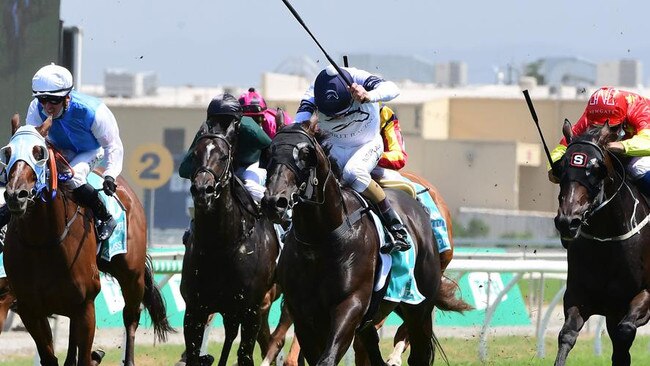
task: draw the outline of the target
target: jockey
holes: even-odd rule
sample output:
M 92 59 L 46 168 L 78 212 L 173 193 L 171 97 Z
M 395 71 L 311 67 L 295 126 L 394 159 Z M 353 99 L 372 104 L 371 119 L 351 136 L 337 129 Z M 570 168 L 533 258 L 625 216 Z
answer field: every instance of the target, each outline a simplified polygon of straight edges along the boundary
M 99 197 L 98 192 L 87 181 L 87 177 L 106 155 L 106 168 L 103 174 L 103 191 L 110 196 L 115 194 L 117 187 L 115 179 L 122 171 L 123 159 L 123 147 L 115 117 L 106 105 L 98 99 L 73 90 L 73 79 L 71 73 L 65 68 L 52 63 L 38 70 L 32 80 L 33 99 L 28 108 L 26 119 L 26 124 L 38 127 L 50 116 L 54 119 L 46 140 L 66 158 L 75 173 L 65 184 L 72 189 L 73 196 L 79 204 L 92 210 L 95 220 L 98 240 L 103 241 L 109 238 L 116 226 L 116 222 Z M 0 225 L 6 225 L 9 219 L 0 214 Z
M 383 152 L 377 165 L 371 173 L 372 177 L 379 180 L 384 179 L 401 181 L 405 179 L 397 172 L 404 167 L 407 161 L 408 155 L 405 150 L 404 142 L 401 133 L 399 121 L 392 109 L 385 105 L 381 105 L 380 110 L 380 132 L 383 143 Z
M 207 119 L 201 126 L 179 168 L 179 174 L 182 178 L 191 179 L 192 175 L 197 168 L 193 159 L 192 151 L 197 140 L 206 133 L 218 122 L 227 119 L 233 122 L 239 121 L 237 150 L 235 151 L 234 162 L 235 173 L 243 182 L 255 202 L 259 204 L 264 195 L 265 189 L 266 170 L 259 167 L 259 160 L 262 151 L 270 146 L 271 140 L 257 123 L 251 118 L 242 116 L 242 107 L 234 96 L 227 93 L 214 97 L 207 108 Z
M 573 134 L 579 136 L 593 126 L 601 126 L 608 122 L 609 126 L 623 125 L 618 140 L 607 143 L 607 149 L 612 152 L 632 157 L 627 166 L 627 170 L 643 194 L 650 197 L 650 105 L 647 99 L 637 94 L 609 87 L 602 87 L 594 92 L 591 96 L 584 112 L 578 121 L 572 128 Z M 559 161 L 566 151 L 567 145 L 564 137 L 560 143 L 551 153 L 551 158 L 554 164 Z M 549 180 L 554 183 L 559 183 L 559 177 L 554 175 L 555 169 L 549 169 Z
M 288 113 L 279 108 L 275 109 L 268 109 L 265 101 L 259 93 L 253 88 L 249 88 L 248 91 L 242 94 L 239 99 L 239 103 L 241 104 L 244 116 L 250 117 L 257 122 L 271 139 L 274 137 L 279 126 L 277 126 L 277 121 L 281 120 L 284 125 L 292 123 L 292 119 Z M 278 118 L 278 114 L 282 114 L 282 118 Z
M 238 144 L 233 161 L 236 175 L 244 182 L 245 187 L 251 195 L 254 201 L 259 204 L 264 195 L 265 189 L 266 170 L 259 167 L 259 160 L 262 151 L 270 146 L 271 140 L 257 123 L 251 118 L 242 116 L 242 107 L 236 98 L 228 93 L 224 93 L 213 98 L 207 109 L 207 120 L 201 125 L 192 142 L 179 168 L 179 174 L 181 178 L 190 179 L 197 168 L 192 153 L 197 140 L 203 135 L 209 132 L 214 125 L 222 121 L 240 122 L 238 130 Z M 183 236 L 183 244 L 187 244 L 192 224 Z
M 403 224 L 387 199 L 384 191 L 371 177 L 370 173 L 377 165 L 383 150 L 383 142 L 380 133 L 380 110 L 378 102 L 391 100 L 399 95 L 399 89 L 393 82 L 387 81 L 366 71 L 354 68 L 342 68 L 341 76 L 333 66 L 329 66 L 320 72 L 302 99 L 296 117 L 296 121 L 305 121 L 318 111 L 319 127 L 328 133 L 325 143 L 331 146 L 330 154 L 338 163 L 342 171 L 342 181 L 375 204 L 378 208 L 383 222 L 391 233 L 394 241 L 382 248 L 382 252 L 387 253 L 396 250 L 405 251 L 411 247 L 406 240 L 407 233 Z M 342 78 L 352 83 L 350 88 Z

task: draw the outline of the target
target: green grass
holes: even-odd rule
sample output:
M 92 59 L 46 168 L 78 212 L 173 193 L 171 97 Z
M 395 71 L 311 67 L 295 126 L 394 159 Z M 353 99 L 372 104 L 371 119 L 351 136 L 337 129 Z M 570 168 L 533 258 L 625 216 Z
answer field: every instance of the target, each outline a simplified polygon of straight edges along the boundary
M 536 338 L 527 336 L 506 336 L 489 338 L 487 363 L 478 362 L 478 340 L 475 336 L 467 339 L 459 338 L 442 338 L 441 343 L 452 366 L 484 366 L 488 365 L 509 366 L 521 366 L 526 365 L 535 366 L 548 365 L 553 363 L 557 349 L 555 337 L 546 338 L 546 357 L 540 359 L 536 357 Z M 569 355 L 567 366 L 588 366 L 610 365 L 611 345 L 608 338 L 603 338 L 603 356 L 594 355 L 592 337 L 580 337 L 576 346 Z M 183 349 L 183 345 L 164 345 L 155 347 L 147 346 L 138 346 L 136 350 L 136 361 L 139 366 L 149 366 L 174 365 Z M 648 350 L 649 336 L 637 337 L 631 352 L 633 365 L 650 365 L 650 354 Z M 31 366 L 33 361 L 32 357 L 19 357 L 1 360 L 0 366 Z M 120 365 L 121 349 L 110 349 L 101 365 Z M 382 342 L 382 353 L 386 356 L 390 353 L 391 341 L 385 338 Z M 220 344 L 213 343 L 208 349 L 211 354 L 218 356 L 221 348 Z M 236 360 L 236 348 L 232 348 L 230 355 L 228 365 L 234 364 Z M 260 349 L 256 349 L 255 360 L 256 365 L 261 364 Z M 434 365 L 443 365 L 442 357 L 438 354 Z M 64 354 L 59 354 L 59 363 L 63 362 Z M 404 357 L 405 366 L 408 350 Z
M 519 281 L 518 283 L 522 296 L 528 303 L 530 296 L 536 296 L 539 289 L 539 279 L 535 279 L 527 280 L 524 279 Z M 544 303 L 547 304 L 552 300 L 555 295 L 560 289 L 564 281 L 559 279 L 544 279 Z M 561 302 L 559 305 L 561 309 Z

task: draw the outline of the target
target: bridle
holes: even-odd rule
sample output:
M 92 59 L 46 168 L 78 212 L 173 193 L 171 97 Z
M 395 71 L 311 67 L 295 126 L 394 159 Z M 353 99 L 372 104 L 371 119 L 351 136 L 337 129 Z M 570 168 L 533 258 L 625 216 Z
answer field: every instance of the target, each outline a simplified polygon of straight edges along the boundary
M 319 146 L 315 138 L 302 129 L 282 129 L 277 133 L 274 141 L 271 146 L 274 152 L 277 147 L 284 146 L 288 146 L 294 150 L 291 155 L 293 159 L 281 158 L 282 159 L 272 158 L 268 166 L 275 164 L 285 166 L 294 173 L 299 180 L 299 185 L 296 192 L 292 192 L 289 202 L 289 208 L 292 209 L 295 204 L 299 202 L 314 205 L 321 205 L 325 203 L 325 187 L 330 178 L 334 178 L 330 160 L 326 158 L 327 166 L 327 172 L 325 180 L 322 184 L 321 191 L 321 199 L 319 202 L 317 191 L 320 182 L 317 176 L 317 163 L 312 166 L 305 166 L 303 162 L 298 159 L 298 151 L 305 146 L 309 146 L 318 152 L 317 146 Z M 309 142 L 282 142 L 285 136 L 290 134 L 299 135 L 306 138 Z
M 627 239 L 637 233 L 647 224 L 650 219 L 650 215 L 648 215 L 639 223 L 636 222 L 636 211 L 639 203 L 639 199 L 635 195 L 626 179 L 627 175 L 626 169 L 620 158 L 613 153 L 607 150 L 603 150 L 603 148 L 594 142 L 585 140 L 578 140 L 569 144 L 567 148 L 567 153 L 570 146 L 579 144 L 592 146 L 600 154 L 600 158 L 595 158 L 604 163 L 606 154 L 615 161 L 617 166 L 614 170 L 620 182 L 615 191 L 608 197 L 606 197 L 604 179 L 599 184 L 599 191 L 594 202 L 590 205 L 591 209 L 586 210 L 582 215 L 579 235 L 585 238 L 602 242 L 619 241 Z M 634 207 L 630 221 L 631 229 L 624 234 L 605 238 L 594 236 L 585 232 L 582 228 L 589 225 L 588 220 L 608 205 L 621 192 L 623 187 L 626 187 L 628 191 L 635 201 Z
M 233 159 L 232 154 L 232 146 L 225 136 L 221 134 L 208 133 L 199 137 L 196 142 L 197 146 L 199 141 L 209 138 L 214 139 L 218 139 L 224 142 L 227 147 L 227 161 L 225 169 L 222 172 L 220 176 L 211 168 L 207 166 L 201 166 L 197 168 L 191 178 L 192 183 L 198 175 L 202 173 L 211 174 L 215 182 L 214 192 L 210 193 L 206 193 L 207 196 L 216 199 L 220 196 L 224 186 L 226 186 L 232 174 L 232 163 Z

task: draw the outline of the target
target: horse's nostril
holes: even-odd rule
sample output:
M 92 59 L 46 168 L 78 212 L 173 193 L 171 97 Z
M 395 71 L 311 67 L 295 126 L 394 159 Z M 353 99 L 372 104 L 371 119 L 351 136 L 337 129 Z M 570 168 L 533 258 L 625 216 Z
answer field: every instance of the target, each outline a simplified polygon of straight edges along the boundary
M 208 186 L 207 188 L 206 186 L 205 193 L 209 195 L 214 194 L 216 189 L 215 188 L 214 186 Z
M 29 195 L 29 192 L 26 190 L 20 190 L 17 195 L 18 199 L 27 199 Z
M 285 197 L 278 197 L 276 201 L 276 207 L 279 208 L 284 209 L 288 208 L 288 199 Z

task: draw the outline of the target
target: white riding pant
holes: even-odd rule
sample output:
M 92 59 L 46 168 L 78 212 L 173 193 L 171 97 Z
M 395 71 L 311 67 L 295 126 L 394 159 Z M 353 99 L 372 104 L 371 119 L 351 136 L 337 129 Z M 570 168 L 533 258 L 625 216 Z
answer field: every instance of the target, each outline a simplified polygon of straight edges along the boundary
M 92 171 L 102 160 L 104 156 L 104 149 L 100 147 L 99 149 L 77 153 L 70 151 L 62 151 L 62 155 L 67 159 L 74 172 L 74 177 L 65 183 L 69 188 L 74 189 L 79 187 L 87 183 L 87 177 Z
M 362 145 L 356 146 L 333 146 L 330 151 L 330 154 L 337 162 L 342 171 L 342 181 L 356 191 L 360 193 L 366 190 L 371 181 L 371 172 L 377 165 L 383 151 L 383 142 L 381 136 L 377 134 L 376 138 Z
M 627 169 L 633 180 L 640 178 L 646 173 L 650 171 L 650 156 L 644 156 L 640 157 L 635 157 L 631 159 L 627 167 Z
M 244 185 L 256 203 L 260 203 L 264 195 L 265 191 L 266 170 L 259 167 L 259 163 L 257 162 L 247 167 L 241 167 L 236 169 L 235 173 L 244 183 Z
M 410 181 L 403 177 L 398 171 L 377 166 L 372 170 L 371 175 L 377 181 L 381 180 L 400 181 Z

